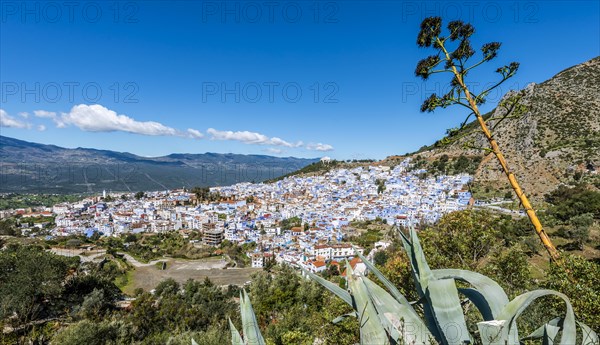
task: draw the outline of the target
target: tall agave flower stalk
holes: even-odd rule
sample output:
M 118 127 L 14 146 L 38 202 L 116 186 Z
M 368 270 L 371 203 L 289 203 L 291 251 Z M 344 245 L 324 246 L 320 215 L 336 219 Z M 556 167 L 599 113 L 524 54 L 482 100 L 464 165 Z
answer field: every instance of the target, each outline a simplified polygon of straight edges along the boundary
M 483 45 L 481 49 L 483 56 L 479 62 L 468 61 L 475 55 L 475 51 L 472 47 L 470 40 L 475 31 L 473 25 L 457 20 L 449 23 L 447 36 L 442 36 L 442 19 L 438 17 L 430 17 L 423 20 L 417 40 L 417 46 L 425 48 L 432 47 L 437 53 L 421 60 L 417 65 L 415 75 L 426 81 L 431 74 L 444 73 L 450 73 L 453 77 L 451 81 L 449 91 L 441 97 L 434 93 L 422 104 L 421 111 L 433 112 L 437 107 L 446 108 L 452 105 L 460 105 L 470 110 L 470 113 L 464 121 L 460 128 L 465 127 L 470 117 L 474 115 L 489 145 L 483 149 L 496 157 L 509 183 L 526 212 L 537 234 L 553 261 L 559 262 L 560 254 L 548 236 L 516 177 L 509 165 L 492 132 L 499 123 L 513 116 L 512 112 L 520 107 L 517 101 L 510 106 L 505 115 L 485 120 L 478 107 L 485 102 L 486 98 L 491 92 L 516 74 L 520 63 L 514 62 L 495 70 L 501 75 L 501 79 L 485 90 L 478 94 L 473 93 L 465 79 L 471 70 L 497 57 L 501 42 L 491 42 Z M 449 130 L 447 141 L 452 137 L 461 137 L 457 128 Z M 497 121 L 493 127 L 488 124 L 490 120 Z M 453 51 L 448 47 L 453 44 L 457 47 Z
M 440 344 L 447 345 L 480 343 L 484 345 L 517 344 L 524 340 L 542 339 L 544 344 L 575 345 L 577 337 L 576 324 L 581 331 L 581 345 L 590 345 L 600 343 L 597 334 L 587 326 L 575 320 L 573 309 L 568 298 L 564 294 L 550 290 L 538 290 L 527 292 L 510 301 L 505 292 L 495 281 L 481 274 L 471 271 L 455 269 L 430 269 L 415 231 L 410 229 L 410 240 L 400 232 L 404 248 L 408 254 L 412 270 L 412 274 L 419 297 L 418 302 L 410 303 L 380 271 L 362 255 L 358 254 L 369 269 L 384 285 L 387 291 L 376 284 L 366 276 L 353 272 L 351 266 L 347 263 L 347 273 L 348 291 L 310 272 L 305 273 L 346 302 L 354 309 L 354 313 L 337 318 L 334 322 L 341 320 L 345 316 L 356 316 L 360 322 L 360 344 Z M 535 299 L 550 295 L 561 297 L 565 304 L 565 313 L 563 317 L 550 320 L 528 336 L 519 339 L 516 320 Z M 466 297 L 480 312 L 484 320 L 478 323 L 478 334 L 471 334 L 468 330 L 459 295 Z M 467 283 L 470 287 L 461 289 L 456 286 L 456 281 Z M 421 305 L 422 315 L 415 310 L 414 304 Z

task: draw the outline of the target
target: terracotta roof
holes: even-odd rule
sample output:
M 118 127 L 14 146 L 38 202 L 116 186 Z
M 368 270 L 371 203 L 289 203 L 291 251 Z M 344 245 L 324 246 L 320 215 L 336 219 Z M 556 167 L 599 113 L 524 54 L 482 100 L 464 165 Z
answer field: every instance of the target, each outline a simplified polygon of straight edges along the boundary
M 323 261 L 316 261 L 312 263 L 314 264 L 313 265 L 318 268 L 323 267 L 327 264 Z

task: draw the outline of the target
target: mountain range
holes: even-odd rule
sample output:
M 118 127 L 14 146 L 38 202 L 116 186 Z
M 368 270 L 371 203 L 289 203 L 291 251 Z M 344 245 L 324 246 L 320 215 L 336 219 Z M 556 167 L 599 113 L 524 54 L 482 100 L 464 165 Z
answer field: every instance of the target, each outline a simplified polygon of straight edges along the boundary
M 223 154 L 215 153 L 193 154 L 172 154 L 160 157 L 142 157 L 131 153 L 87 148 L 78 148 L 72 149 L 24 141 L 0 135 L 0 193 L 55 193 L 59 194 L 110 191 L 134 192 L 152 190 L 162 190 L 186 187 L 227 185 L 242 182 L 259 182 L 287 174 L 319 160 L 288 157 L 276 157 L 264 155 Z

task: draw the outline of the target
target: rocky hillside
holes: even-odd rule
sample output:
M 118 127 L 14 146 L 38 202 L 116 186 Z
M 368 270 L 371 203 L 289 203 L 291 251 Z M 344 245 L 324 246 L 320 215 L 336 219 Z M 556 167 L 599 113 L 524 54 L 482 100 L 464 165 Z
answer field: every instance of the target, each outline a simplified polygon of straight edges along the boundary
M 598 183 L 600 172 L 600 56 L 565 70 L 541 84 L 531 84 L 521 91 L 522 110 L 518 117 L 504 120 L 494 129 L 494 134 L 510 165 L 527 193 L 535 199 L 556 188 L 560 184 L 580 180 Z M 465 148 L 465 144 L 472 147 L 487 147 L 487 142 L 480 132 L 477 123 L 471 123 L 461 132 L 467 136 L 445 145 L 439 143 L 417 154 L 431 162 L 447 154 L 451 159 L 462 154 L 473 157 L 485 155 L 483 151 L 471 148 Z M 497 190 L 508 190 L 508 184 L 494 156 L 489 154 L 481 161 L 475 175 L 476 184 Z M 494 118 L 504 114 L 505 109 L 500 106 L 486 116 Z M 518 92 L 509 92 L 503 100 L 517 96 Z M 496 124 L 491 120 L 492 127 Z

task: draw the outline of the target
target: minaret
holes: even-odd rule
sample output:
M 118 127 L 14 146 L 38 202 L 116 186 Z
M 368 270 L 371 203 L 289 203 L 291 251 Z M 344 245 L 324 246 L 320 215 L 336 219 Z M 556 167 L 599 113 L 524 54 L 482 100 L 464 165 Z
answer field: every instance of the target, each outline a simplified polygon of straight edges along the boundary
M 103 190 L 103 198 L 106 198 L 106 190 Z

